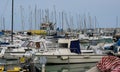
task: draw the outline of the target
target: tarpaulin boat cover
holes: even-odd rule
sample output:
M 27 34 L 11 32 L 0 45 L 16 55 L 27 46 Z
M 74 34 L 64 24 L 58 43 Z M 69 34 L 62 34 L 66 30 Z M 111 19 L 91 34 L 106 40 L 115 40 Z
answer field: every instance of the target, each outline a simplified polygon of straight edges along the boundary
M 120 46 L 120 38 L 116 43 L 117 46 Z
M 4 32 L 0 32 L 0 36 L 5 34 L 4 33 Z
M 9 45 L 11 43 L 5 42 L 0 42 L 0 45 Z
M 80 48 L 80 41 L 78 40 L 73 40 L 75 41 L 71 41 L 70 46 L 70 50 L 71 52 L 80 54 L 81 53 Z
M 97 67 L 100 71 L 101 72 L 120 72 L 120 58 L 119 58 L 115 56 L 106 56 L 102 57 L 102 59 L 97 63 Z M 118 67 L 119 67 L 119 68 L 118 69 Z

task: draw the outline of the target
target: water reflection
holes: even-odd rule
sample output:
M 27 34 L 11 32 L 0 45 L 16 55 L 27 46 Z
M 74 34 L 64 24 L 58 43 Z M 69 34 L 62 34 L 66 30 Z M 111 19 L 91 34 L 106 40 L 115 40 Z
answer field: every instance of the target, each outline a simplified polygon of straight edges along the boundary
M 95 66 L 96 63 L 85 63 L 83 64 L 73 64 L 59 65 L 47 65 L 46 68 L 46 72 L 84 72 L 91 68 L 91 67 Z
M 91 67 L 95 66 L 96 63 L 85 63 L 81 64 L 71 64 L 57 65 L 46 65 L 45 68 L 46 71 L 44 72 L 85 72 L 91 68 Z M 0 59 L 0 63 L 1 65 L 5 65 L 6 63 L 11 65 L 7 65 L 6 68 L 7 69 L 13 67 L 14 67 L 14 63 L 16 67 L 16 65 L 20 66 L 19 65 L 17 62 L 19 61 L 15 60 L 7 60 L 7 61 L 3 59 Z M 39 67 L 39 63 L 37 66 Z

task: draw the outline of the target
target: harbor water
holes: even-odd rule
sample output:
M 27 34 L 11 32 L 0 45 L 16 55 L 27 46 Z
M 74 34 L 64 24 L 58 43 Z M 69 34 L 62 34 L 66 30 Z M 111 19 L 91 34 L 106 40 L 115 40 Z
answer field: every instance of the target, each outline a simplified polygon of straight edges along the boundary
M 45 70 L 47 72 L 85 72 L 91 68 L 91 67 L 95 66 L 96 63 L 83 63 L 81 64 L 72 64 L 58 65 L 46 65 Z
M 85 72 L 97 64 L 96 63 L 82 63 L 82 64 L 60 64 L 60 65 L 53 65 L 53 64 L 50 64 L 48 65 L 47 64 L 45 65 L 45 72 Z M 19 66 L 19 64 L 17 63 L 17 61 L 14 60 L 9 60 L 9 61 L 7 61 L 7 64 L 9 64 L 9 65 L 7 65 L 7 68 L 12 68 L 12 66 Z M 41 64 L 34 64 L 34 66 L 36 66 L 36 68 L 39 68 L 39 71 L 42 71 L 42 68 L 41 67 L 42 65 Z M 4 65 L 6 62 L 5 60 L 0 60 L 0 63 L 1 65 Z M 35 67 L 34 68 L 35 68 Z M 37 71 L 36 72 L 37 72 Z

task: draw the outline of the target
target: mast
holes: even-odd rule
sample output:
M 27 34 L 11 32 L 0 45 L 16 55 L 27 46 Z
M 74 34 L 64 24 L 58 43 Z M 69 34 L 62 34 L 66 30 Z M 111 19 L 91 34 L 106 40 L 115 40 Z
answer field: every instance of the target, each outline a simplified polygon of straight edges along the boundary
M 64 18 L 63 20 L 64 16 L 63 18 L 64 14 L 63 16 L 64 13 L 62 11 L 62 33 L 63 35 L 64 27 Z
M 119 27 L 118 24 L 118 16 L 116 16 L 116 28 L 115 29 L 117 34 L 117 32 Z
M 42 15 L 42 10 L 40 8 L 40 19 L 39 30 L 42 22 L 42 17 L 41 13 Z
M 92 29 L 91 17 L 89 14 L 89 21 L 90 25 L 89 29 Z
M 0 30 L 2 30 L 2 17 L 1 15 L 0 22 Z
M 79 26 L 81 32 L 82 29 L 82 19 L 79 13 L 79 24 L 80 28 Z
M 37 6 L 35 4 L 35 31 L 37 28 L 37 22 L 36 17 L 37 9 L 36 8 Z
M 84 26 L 84 35 L 86 32 L 86 28 L 87 30 L 86 25 L 86 16 L 84 14 L 84 24 L 83 22 Z
M 5 32 L 5 18 L 3 16 L 3 29 Z
M 32 13 L 30 5 L 29 7 L 29 22 L 30 26 L 29 24 L 29 30 L 32 30 Z
M 24 33 L 24 21 L 23 10 L 22 6 L 20 6 L 21 10 L 21 18 L 22 28 L 21 28 Z
M 95 25 L 94 28 L 97 29 L 96 26 L 97 22 L 96 21 L 97 20 L 95 15 Z
M 116 16 L 116 28 L 118 28 L 118 16 Z
M 56 11 L 56 7 L 54 5 L 54 12 L 55 24 L 55 30 L 57 27 L 57 20 Z
M 2 15 L 1 20 L 1 32 L 3 30 L 4 18 Z
M 12 23 L 11 28 L 11 41 L 13 45 L 13 22 L 14 16 L 13 18 L 14 6 L 14 0 L 12 0 L 12 18 L 11 25 Z
M 65 17 L 66 23 L 68 28 L 67 28 L 69 32 L 70 26 L 68 22 L 67 14 L 65 12 Z

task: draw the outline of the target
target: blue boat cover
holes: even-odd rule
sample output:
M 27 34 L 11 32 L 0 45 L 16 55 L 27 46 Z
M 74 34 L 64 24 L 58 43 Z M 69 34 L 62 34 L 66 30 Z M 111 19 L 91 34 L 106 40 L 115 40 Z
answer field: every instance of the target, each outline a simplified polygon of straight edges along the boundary
M 107 46 L 103 48 L 106 50 L 111 50 L 115 53 L 119 52 L 118 51 L 118 47 L 117 49 L 116 45 L 111 45 L 113 46 Z
M 116 43 L 117 46 L 120 46 L 120 38 Z
M 65 36 L 55 36 L 52 38 L 65 38 Z
M 0 36 L 5 34 L 4 33 L 4 32 L 0 32 Z
M 11 43 L 4 42 L 0 42 L 0 45 L 9 45 Z
M 115 53 L 119 52 L 118 51 L 118 47 L 116 46 L 120 46 L 120 38 L 116 43 L 111 46 L 107 46 L 103 48 L 106 50 L 111 50 Z
M 70 46 L 70 51 L 74 53 L 80 54 L 81 53 L 80 46 L 80 41 L 78 40 L 74 40 L 76 41 L 71 41 Z

